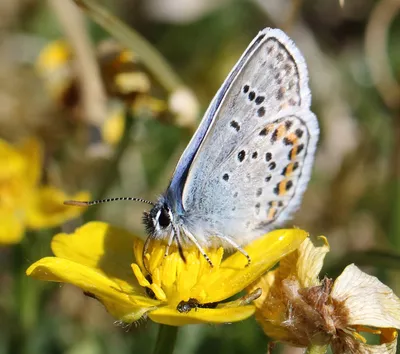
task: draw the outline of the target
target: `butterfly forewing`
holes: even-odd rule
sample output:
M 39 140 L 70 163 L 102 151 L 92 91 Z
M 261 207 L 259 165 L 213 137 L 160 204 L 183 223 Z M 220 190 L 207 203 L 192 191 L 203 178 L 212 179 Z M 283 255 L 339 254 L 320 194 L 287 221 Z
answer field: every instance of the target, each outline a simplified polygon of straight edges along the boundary
M 218 106 L 208 111 L 213 117 L 206 116 L 203 121 L 211 121 L 192 162 L 182 191 L 182 204 L 185 211 L 185 225 L 200 241 L 205 243 L 209 236 L 228 238 L 240 244 L 258 236 L 279 222 L 284 221 L 299 203 L 304 190 L 309 179 L 318 135 L 318 125 L 314 114 L 309 111 L 310 99 L 307 71 L 303 58 L 292 42 L 282 31 L 267 29 L 259 34 L 249 47 L 231 73 L 229 87 L 219 91 L 212 103 L 218 102 Z

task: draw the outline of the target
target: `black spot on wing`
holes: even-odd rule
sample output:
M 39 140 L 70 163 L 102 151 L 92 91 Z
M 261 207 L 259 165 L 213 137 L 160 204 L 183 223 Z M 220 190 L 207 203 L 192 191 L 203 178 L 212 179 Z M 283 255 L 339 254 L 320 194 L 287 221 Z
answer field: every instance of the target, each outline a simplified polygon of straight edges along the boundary
M 233 120 L 230 122 L 230 126 L 233 128 L 238 132 L 240 130 L 240 126 L 238 122 L 234 120 Z
M 260 107 L 257 111 L 257 115 L 260 117 L 263 117 L 264 116 L 266 112 L 264 107 Z
M 238 159 L 241 163 L 245 158 L 246 154 L 244 150 L 241 150 L 238 154 Z
M 255 103 L 258 105 L 262 103 L 265 99 L 265 97 L 263 96 L 259 96 L 255 99 Z

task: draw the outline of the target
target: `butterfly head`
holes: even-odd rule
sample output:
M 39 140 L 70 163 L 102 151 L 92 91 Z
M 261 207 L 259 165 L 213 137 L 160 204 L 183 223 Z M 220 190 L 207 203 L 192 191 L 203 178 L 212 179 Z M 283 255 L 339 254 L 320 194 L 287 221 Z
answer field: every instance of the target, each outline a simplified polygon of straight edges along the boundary
M 169 206 L 164 200 L 159 200 L 149 212 L 145 212 L 143 216 L 143 222 L 149 235 L 155 238 L 160 238 L 170 233 L 172 226 L 173 220 L 173 215 Z

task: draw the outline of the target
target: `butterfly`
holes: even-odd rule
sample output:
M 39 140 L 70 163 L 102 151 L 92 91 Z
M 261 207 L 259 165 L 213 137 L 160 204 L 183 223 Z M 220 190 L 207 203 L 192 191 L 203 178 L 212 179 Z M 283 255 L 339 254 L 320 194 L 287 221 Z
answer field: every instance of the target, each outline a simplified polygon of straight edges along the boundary
M 251 42 L 214 97 L 197 130 L 180 158 L 168 187 L 155 203 L 136 198 L 115 198 L 90 202 L 66 202 L 81 205 L 92 205 L 101 202 L 117 200 L 136 200 L 152 204 L 151 210 L 144 213 L 143 220 L 149 236 L 145 244 L 145 251 L 150 241 L 156 239 L 167 240 L 166 254 L 175 240 L 183 258 L 182 247 L 193 243 L 212 266 L 205 250 L 209 247 L 222 246 L 240 251 L 251 263 L 251 258 L 243 248 L 248 243 L 289 219 L 299 205 L 310 178 L 319 132 L 318 121 L 310 109 L 311 95 L 308 83 L 308 72 L 304 58 L 290 38 L 280 29 L 264 28 Z

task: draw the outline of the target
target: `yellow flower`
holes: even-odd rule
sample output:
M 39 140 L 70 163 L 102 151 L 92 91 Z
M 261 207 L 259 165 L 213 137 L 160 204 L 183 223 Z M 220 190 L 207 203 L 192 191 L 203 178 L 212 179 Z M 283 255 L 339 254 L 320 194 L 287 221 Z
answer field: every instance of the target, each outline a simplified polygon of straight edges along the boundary
M 63 201 L 70 198 L 59 190 L 50 186 L 39 186 L 41 174 L 42 160 L 42 150 L 38 141 L 34 139 L 27 140 L 20 147 L 15 147 L 0 139 L 0 162 L 2 167 L 0 170 L 0 244 L 11 244 L 18 243 L 23 236 L 25 228 L 35 229 L 56 226 L 67 220 L 77 216 L 83 211 L 76 208 L 70 207 L 63 205 Z M 88 193 L 82 192 L 72 197 L 74 198 L 89 198 Z
M 114 317 L 123 322 L 131 323 L 146 315 L 155 322 L 176 326 L 206 322 L 216 323 L 240 321 L 252 315 L 256 308 L 248 302 L 253 298 L 220 303 L 241 291 L 259 277 L 282 257 L 295 250 L 308 235 L 302 230 L 278 230 L 267 234 L 249 245 L 245 248 L 253 260 L 246 268 L 247 260 L 241 253 L 235 253 L 223 260 L 223 248 L 207 250 L 207 253 L 215 266 L 211 267 L 197 249 L 187 249 L 183 250 L 186 260 L 186 264 L 173 246 L 165 257 L 165 245 L 159 241 L 152 241 L 144 258 L 147 267 L 144 267 L 142 258 L 143 246 L 142 240 L 123 230 L 101 222 L 91 222 L 79 228 L 72 234 L 59 234 L 54 237 L 51 244 L 55 257 L 43 258 L 29 267 L 27 274 L 41 280 L 70 283 L 80 287 L 83 291 L 99 300 Z
M 118 144 L 122 137 L 125 129 L 125 120 L 124 116 L 125 112 L 123 106 L 117 105 L 112 108 L 109 115 L 101 128 L 101 132 L 103 140 L 109 144 L 114 145 Z
M 63 40 L 58 40 L 51 42 L 44 47 L 40 53 L 36 62 L 36 70 L 43 80 L 49 93 L 55 101 L 59 102 L 64 100 L 68 90 L 72 89 L 73 83 L 73 77 L 74 77 L 72 64 L 73 55 L 67 42 Z
M 324 236 L 324 245 L 316 248 L 308 238 L 296 251 L 282 259 L 278 268 L 268 273 L 247 289 L 251 291 L 255 288 L 262 288 L 263 295 L 254 302 L 257 308 L 256 317 L 266 334 L 272 339 L 288 343 L 292 345 L 302 347 L 331 345 L 333 353 L 396 353 L 397 335 L 395 328 L 400 329 L 400 300 L 391 289 L 383 284 L 375 277 L 368 275 L 357 268 L 354 264 L 347 266 L 343 272 L 334 282 L 326 277 L 321 281 L 318 277 L 322 267 L 325 255 L 329 250 L 329 246 Z M 379 335 L 380 344 L 374 345 L 368 344 L 361 332 Z
M 111 40 L 102 41 L 97 49 L 97 58 L 105 89 L 110 98 L 118 98 L 123 101 L 109 99 L 107 118 L 99 128 L 103 140 L 110 145 L 116 145 L 122 138 L 125 128 L 125 106 L 129 107 L 134 116 L 154 116 L 165 121 L 168 110 L 168 103 L 153 96 L 154 83 L 138 62 L 138 58 L 129 50 L 122 49 L 120 45 Z M 53 100 L 64 107 L 71 108 L 81 103 L 81 96 L 78 89 L 79 85 L 74 70 L 74 53 L 67 41 L 59 40 L 48 43 L 41 51 L 36 62 L 36 71 L 42 79 L 46 89 Z M 173 108 L 171 105 L 171 112 L 174 112 Z M 74 114 L 79 111 L 74 110 Z

